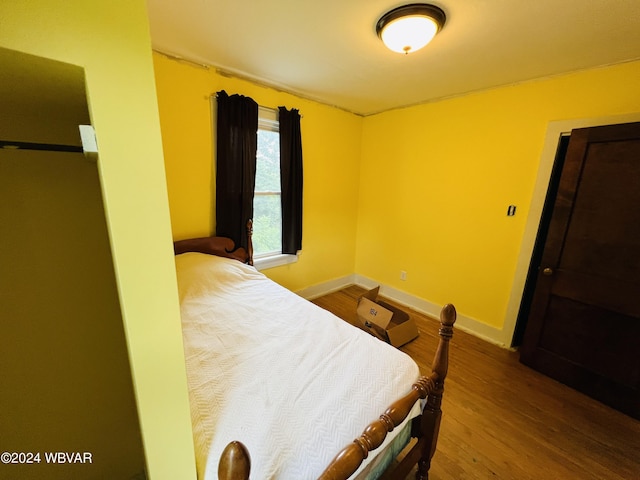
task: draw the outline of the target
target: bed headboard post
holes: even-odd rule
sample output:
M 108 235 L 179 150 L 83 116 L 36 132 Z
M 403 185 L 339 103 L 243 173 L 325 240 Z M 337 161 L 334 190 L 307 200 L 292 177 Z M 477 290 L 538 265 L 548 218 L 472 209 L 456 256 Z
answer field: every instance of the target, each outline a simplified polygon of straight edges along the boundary
M 445 380 L 448 370 L 449 343 L 453 335 L 453 327 L 457 315 L 454 305 L 448 304 L 441 309 L 440 318 L 439 341 L 432 365 L 433 372 L 431 376 L 434 380 L 435 387 L 428 397 L 421 416 L 420 427 L 424 436 L 424 443 L 422 449 L 422 455 L 418 463 L 418 470 L 416 474 L 416 479 L 428 479 L 428 472 L 430 468 L 431 460 L 435 452 L 439 431 L 442 413 L 441 408 Z
M 252 219 L 249 219 L 246 225 L 247 233 L 247 244 L 248 264 L 253 266 L 253 254 L 254 254 L 252 241 L 253 227 L 253 223 Z

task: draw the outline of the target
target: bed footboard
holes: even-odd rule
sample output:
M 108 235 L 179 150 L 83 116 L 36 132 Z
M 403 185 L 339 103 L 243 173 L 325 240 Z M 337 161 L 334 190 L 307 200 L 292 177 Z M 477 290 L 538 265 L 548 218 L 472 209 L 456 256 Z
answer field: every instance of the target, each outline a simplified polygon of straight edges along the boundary
M 405 478 L 417 463 L 416 480 L 427 480 L 431 461 L 436 449 L 441 417 L 441 407 L 444 384 L 448 369 L 448 360 L 449 342 L 453 334 L 453 328 L 456 318 L 456 311 L 453 305 L 449 304 L 442 308 L 440 315 L 439 341 L 432 366 L 432 373 L 428 376 L 422 376 L 413 386 L 408 394 L 391 404 L 380 417 L 365 428 L 362 434 L 340 452 L 332 461 L 319 478 L 319 480 L 346 480 L 355 472 L 371 451 L 379 447 L 390 432 L 405 420 L 417 400 L 427 398 L 421 415 L 415 418 L 412 425 L 412 436 L 417 437 L 417 441 L 396 466 L 383 475 L 382 479 L 392 479 Z M 220 459 L 218 476 L 222 480 L 245 480 L 249 479 L 250 461 L 248 450 L 239 442 L 232 442 L 227 446 Z
M 427 398 L 422 414 L 414 420 L 412 427 L 412 436 L 417 437 L 417 442 L 398 465 L 384 474 L 382 478 L 405 478 L 417 463 L 419 468 L 415 477 L 419 480 L 427 480 L 431 461 L 436 448 L 441 416 L 441 406 L 444 384 L 448 369 L 448 360 L 449 342 L 453 334 L 453 325 L 456 319 L 456 311 L 454 305 L 448 304 L 442 308 L 440 315 L 441 326 L 439 332 L 440 338 L 432 366 L 432 373 L 428 376 L 423 376 L 413 385 L 410 393 L 393 403 L 378 419 L 367 426 L 361 435 L 339 453 L 320 476 L 319 480 L 344 480 L 350 477 L 367 457 L 369 452 L 379 447 L 388 434 L 404 420 L 417 400 Z

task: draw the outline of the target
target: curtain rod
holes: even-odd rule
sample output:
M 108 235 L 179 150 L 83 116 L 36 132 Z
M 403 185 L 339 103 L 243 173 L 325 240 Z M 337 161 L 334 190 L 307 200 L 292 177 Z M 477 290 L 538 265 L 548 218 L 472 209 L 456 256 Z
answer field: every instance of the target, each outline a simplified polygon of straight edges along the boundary
M 258 104 L 258 109 L 261 110 L 277 114 L 279 113 L 279 109 L 278 107 L 274 108 Z M 217 95 L 217 92 L 213 92 L 208 98 L 210 100 L 215 100 Z M 299 108 L 298 110 L 297 108 L 298 112 L 301 118 L 304 118 L 304 115 L 299 113 Z M 207 99 L 207 97 L 204 98 Z
M 274 113 L 278 113 L 278 109 L 277 108 L 273 108 L 260 105 L 258 106 L 259 110 L 264 110 L 269 111 Z
M 74 152 L 83 153 L 83 147 L 79 146 L 67 145 L 26 142 L 0 140 L 0 148 L 5 149 L 17 149 L 34 150 L 49 151 Z

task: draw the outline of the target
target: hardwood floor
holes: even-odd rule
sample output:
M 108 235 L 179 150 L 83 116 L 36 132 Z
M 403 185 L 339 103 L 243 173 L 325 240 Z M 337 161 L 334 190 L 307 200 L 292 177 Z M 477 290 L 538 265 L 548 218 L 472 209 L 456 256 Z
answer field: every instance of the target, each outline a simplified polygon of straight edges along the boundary
M 437 451 L 433 459 L 430 480 L 471 479 L 532 479 L 621 480 L 640 479 L 640 422 L 608 407 L 521 364 L 517 353 L 490 344 L 457 329 L 451 342 L 449 374 L 446 382 L 443 403 L 443 417 Z M 415 360 L 423 373 L 427 373 L 435 350 L 438 325 L 436 320 L 403 307 L 413 316 L 421 335 L 401 349 Z M 356 321 L 356 302 L 365 289 L 352 286 L 340 291 L 315 299 L 315 303 L 351 323 Z

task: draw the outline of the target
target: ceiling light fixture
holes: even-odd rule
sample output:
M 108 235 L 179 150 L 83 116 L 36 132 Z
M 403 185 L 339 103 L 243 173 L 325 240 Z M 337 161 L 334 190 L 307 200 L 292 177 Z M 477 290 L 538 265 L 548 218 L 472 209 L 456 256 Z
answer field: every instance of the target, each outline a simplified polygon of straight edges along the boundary
M 427 45 L 444 25 L 446 18 L 444 11 L 438 7 L 428 4 L 410 4 L 395 8 L 384 14 L 377 22 L 376 29 L 377 34 L 388 48 L 395 52 L 408 54 L 416 51 Z

